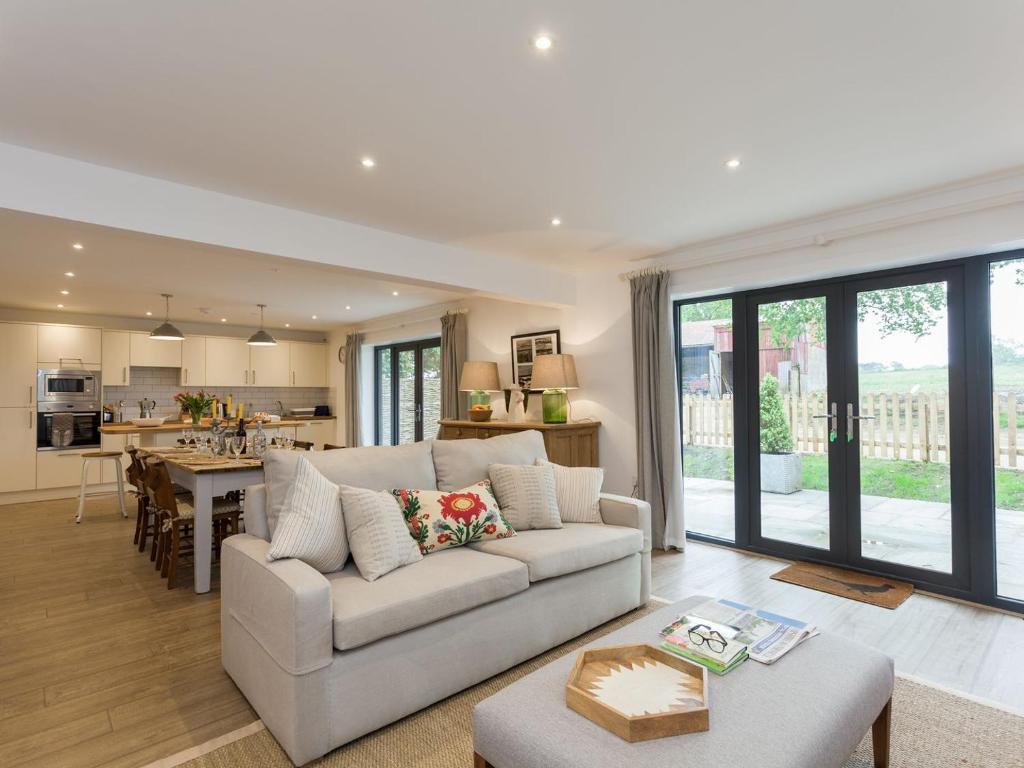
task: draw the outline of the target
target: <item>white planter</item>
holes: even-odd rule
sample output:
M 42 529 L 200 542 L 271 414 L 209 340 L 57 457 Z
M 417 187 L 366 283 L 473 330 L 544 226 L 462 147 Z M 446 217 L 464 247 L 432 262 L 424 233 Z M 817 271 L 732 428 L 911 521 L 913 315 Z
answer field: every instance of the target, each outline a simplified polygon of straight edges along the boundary
M 802 467 L 801 454 L 797 453 L 775 454 L 762 454 L 760 456 L 760 485 L 763 492 L 782 494 L 791 494 L 802 489 Z

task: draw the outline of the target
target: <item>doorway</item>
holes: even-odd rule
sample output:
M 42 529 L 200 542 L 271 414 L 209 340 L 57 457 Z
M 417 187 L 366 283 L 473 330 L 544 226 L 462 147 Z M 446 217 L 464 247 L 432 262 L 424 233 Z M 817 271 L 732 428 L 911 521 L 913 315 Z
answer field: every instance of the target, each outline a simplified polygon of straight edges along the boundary
M 433 437 L 440 417 L 441 392 L 440 338 L 433 338 L 374 347 L 374 379 L 375 383 L 374 412 L 374 439 L 376 445 L 397 445 L 421 441 L 426 436 Z

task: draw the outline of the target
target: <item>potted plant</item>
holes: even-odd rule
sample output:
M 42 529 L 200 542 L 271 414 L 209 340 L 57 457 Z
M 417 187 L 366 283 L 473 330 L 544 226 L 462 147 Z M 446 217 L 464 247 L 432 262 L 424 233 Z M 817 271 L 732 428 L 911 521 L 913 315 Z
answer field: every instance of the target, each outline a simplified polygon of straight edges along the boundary
M 802 464 L 800 454 L 793 452 L 793 438 L 784 413 L 778 380 L 772 375 L 768 373 L 761 383 L 759 392 L 760 410 L 760 489 L 765 492 L 783 494 L 790 494 L 802 489 Z
M 204 412 L 211 407 L 214 401 L 215 397 L 202 391 L 195 393 L 184 392 L 176 394 L 174 399 L 178 404 L 182 411 L 188 412 L 191 417 L 193 426 L 199 426 Z

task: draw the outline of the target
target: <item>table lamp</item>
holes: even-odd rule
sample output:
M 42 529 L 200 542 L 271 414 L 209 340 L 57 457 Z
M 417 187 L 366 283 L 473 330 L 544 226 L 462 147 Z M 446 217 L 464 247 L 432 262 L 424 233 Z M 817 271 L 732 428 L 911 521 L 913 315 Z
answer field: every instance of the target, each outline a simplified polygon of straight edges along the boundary
M 559 424 L 567 422 L 568 402 L 566 390 L 578 388 L 579 384 L 573 355 L 565 354 L 539 355 L 534 359 L 531 382 L 531 389 L 542 389 L 543 423 Z
M 483 405 L 490 407 L 490 396 L 489 392 L 501 390 L 499 379 L 497 362 L 487 361 L 466 361 L 463 365 L 459 385 L 459 391 L 470 391 L 470 406 Z

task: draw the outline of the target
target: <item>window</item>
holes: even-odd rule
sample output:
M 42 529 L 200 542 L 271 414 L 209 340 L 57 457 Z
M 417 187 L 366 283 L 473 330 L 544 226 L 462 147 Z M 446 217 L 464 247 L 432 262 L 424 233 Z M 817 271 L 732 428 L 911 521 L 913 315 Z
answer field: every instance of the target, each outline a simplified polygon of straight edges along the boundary
M 375 445 L 406 444 L 434 436 L 440 416 L 440 338 L 375 347 Z

